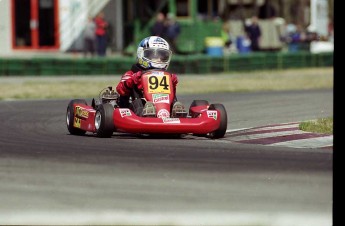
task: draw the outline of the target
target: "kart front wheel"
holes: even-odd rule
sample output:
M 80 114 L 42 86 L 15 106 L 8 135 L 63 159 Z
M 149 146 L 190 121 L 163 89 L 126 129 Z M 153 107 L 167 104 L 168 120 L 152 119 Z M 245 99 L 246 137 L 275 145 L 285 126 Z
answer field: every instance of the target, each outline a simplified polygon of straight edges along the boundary
M 95 120 L 94 125 L 95 125 L 96 133 L 98 137 L 106 138 L 111 137 L 114 131 L 114 125 L 113 116 L 114 108 L 111 104 L 105 103 L 107 104 L 102 104 L 98 106 L 95 116 Z
M 209 110 L 218 110 L 220 113 L 220 125 L 218 129 L 214 131 L 209 134 L 210 138 L 211 138 L 215 139 L 224 137 L 225 134 L 227 129 L 227 113 L 225 108 L 224 105 L 220 104 L 211 104 L 208 109 Z
M 83 99 L 73 99 L 75 100 L 71 100 L 68 105 L 66 115 L 66 123 L 68 131 L 73 135 L 83 135 L 87 132 L 78 128 L 74 127 L 74 120 L 75 120 L 74 116 L 75 114 L 75 110 L 74 105 L 77 104 L 87 105 L 87 102 Z

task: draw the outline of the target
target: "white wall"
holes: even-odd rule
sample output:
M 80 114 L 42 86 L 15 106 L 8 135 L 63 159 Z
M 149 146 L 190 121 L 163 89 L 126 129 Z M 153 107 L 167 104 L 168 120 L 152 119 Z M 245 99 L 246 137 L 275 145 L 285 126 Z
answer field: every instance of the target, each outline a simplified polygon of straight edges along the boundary
M 80 35 L 80 33 L 87 21 L 88 11 L 88 1 L 82 0 L 59 0 L 59 18 L 60 50 L 65 52 L 69 48 L 71 43 Z
M 108 0 L 59 0 L 59 19 L 60 51 L 66 51 L 71 45 L 80 35 L 87 21 L 88 14 L 92 11 L 98 12 L 101 9 L 110 1 Z M 12 48 L 12 28 L 11 5 L 11 0 L 0 0 L 0 56 L 11 55 L 15 53 Z
M 308 28 L 312 31 L 316 31 L 319 35 L 326 37 L 328 36 L 328 1 L 326 0 L 311 0 L 311 24 Z
M 10 0 L 0 0 L 0 56 L 9 55 L 12 51 L 12 44 L 11 40 L 12 36 L 11 31 L 11 15 Z

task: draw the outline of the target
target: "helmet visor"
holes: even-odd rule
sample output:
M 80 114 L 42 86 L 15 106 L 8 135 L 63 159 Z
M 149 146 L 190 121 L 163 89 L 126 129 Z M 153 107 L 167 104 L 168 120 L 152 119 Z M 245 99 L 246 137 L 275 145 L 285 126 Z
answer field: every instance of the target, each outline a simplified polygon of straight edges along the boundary
M 170 50 L 162 49 L 145 49 L 143 52 L 143 57 L 153 62 L 162 62 L 166 63 L 170 61 L 171 52 Z

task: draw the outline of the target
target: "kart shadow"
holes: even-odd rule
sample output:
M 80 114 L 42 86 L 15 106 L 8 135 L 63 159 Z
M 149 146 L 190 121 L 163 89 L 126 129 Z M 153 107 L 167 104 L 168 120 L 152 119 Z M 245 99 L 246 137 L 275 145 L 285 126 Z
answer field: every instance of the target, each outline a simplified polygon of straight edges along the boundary
M 124 133 L 118 134 L 114 133 L 112 137 L 116 136 L 117 138 L 128 139 L 136 138 L 143 139 L 182 139 L 186 136 L 183 134 L 122 134 Z
M 122 139 L 183 139 L 187 140 L 204 139 L 210 139 L 206 136 L 199 136 L 191 134 L 144 134 L 124 133 L 120 133 L 114 132 L 112 136 L 109 138 Z M 87 133 L 82 135 L 73 135 L 68 133 L 65 135 L 73 136 L 84 137 L 89 139 L 91 137 L 99 139 L 103 139 L 105 138 L 100 138 L 95 134 L 91 133 Z
M 210 140 L 210 137 L 207 135 L 203 136 L 194 134 L 131 134 L 117 133 L 119 134 L 114 133 L 112 137 L 115 137 L 121 139 L 174 139 L 179 140 L 177 139 L 184 140 Z

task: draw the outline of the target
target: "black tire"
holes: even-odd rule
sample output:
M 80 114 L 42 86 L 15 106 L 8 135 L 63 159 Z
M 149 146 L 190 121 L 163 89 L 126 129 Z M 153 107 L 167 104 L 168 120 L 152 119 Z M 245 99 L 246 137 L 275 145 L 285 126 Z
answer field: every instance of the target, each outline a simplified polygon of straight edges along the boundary
M 218 110 L 220 113 L 220 125 L 218 129 L 214 131 L 209 134 L 209 137 L 213 139 L 216 139 L 224 137 L 225 134 L 227 129 L 227 113 L 225 108 L 224 105 L 220 104 L 211 104 L 208 109 L 209 110 Z
M 96 132 L 97 136 L 103 138 L 107 138 L 111 137 L 115 129 L 113 118 L 114 108 L 111 104 L 105 103 L 107 104 L 102 104 L 98 106 L 95 116 L 95 124 Z
M 84 130 L 82 130 L 73 126 L 74 122 L 74 114 L 75 114 L 73 105 L 76 104 L 80 104 L 87 105 L 87 104 L 86 100 L 82 99 L 73 99 L 75 100 L 71 100 L 68 105 L 66 115 L 66 124 L 67 128 L 70 133 L 70 134 L 75 135 L 83 135 L 87 132 Z

